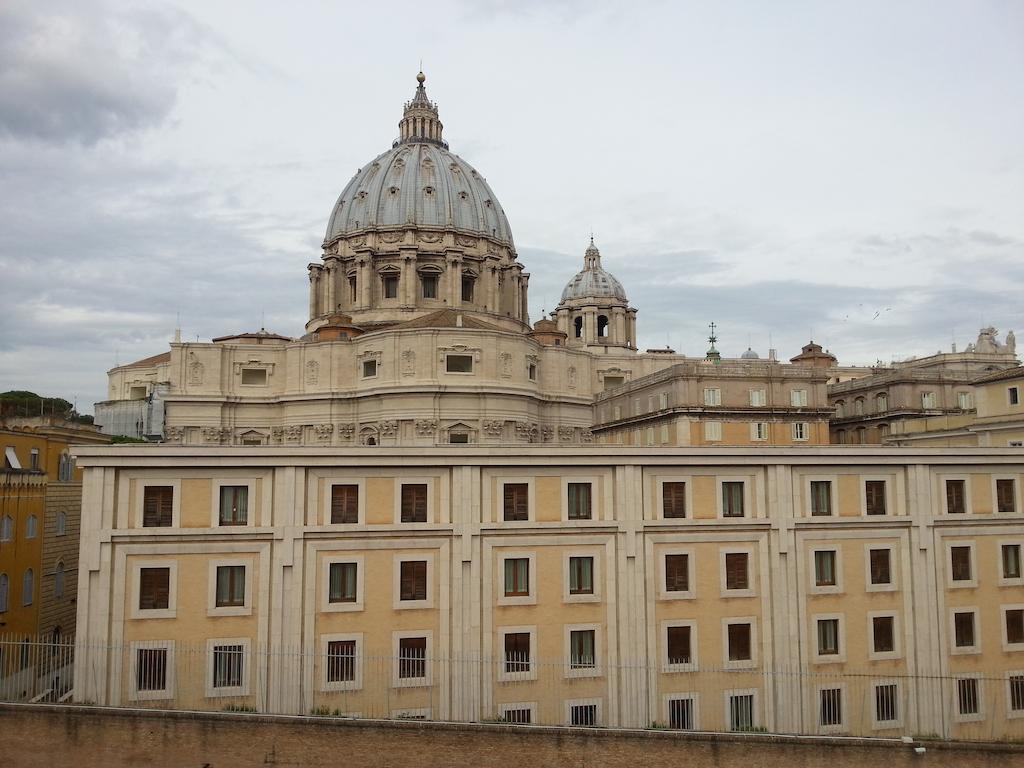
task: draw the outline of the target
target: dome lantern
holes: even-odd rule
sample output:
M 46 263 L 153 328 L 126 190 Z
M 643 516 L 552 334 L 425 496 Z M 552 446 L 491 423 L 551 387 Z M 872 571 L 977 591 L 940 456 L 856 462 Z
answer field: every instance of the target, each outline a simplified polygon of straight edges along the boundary
M 636 348 L 635 318 L 636 310 L 629 307 L 624 287 L 616 278 L 602 267 L 600 253 L 592 237 L 584 255 L 584 268 L 568 283 L 563 291 L 559 304 L 554 313 L 561 331 L 567 334 L 569 345 Z
M 430 101 L 426 94 L 424 83 L 426 78 L 421 70 L 417 75 L 418 86 L 412 100 L 404 105 L 403 117 L 399 124 L 400 137 L 396 144 L 420 143 L 424 142 L 436 144 L 447 149 L 448 145 L 442 138 L 443 125 L 439 119 L 439 112 L 436 104 Z

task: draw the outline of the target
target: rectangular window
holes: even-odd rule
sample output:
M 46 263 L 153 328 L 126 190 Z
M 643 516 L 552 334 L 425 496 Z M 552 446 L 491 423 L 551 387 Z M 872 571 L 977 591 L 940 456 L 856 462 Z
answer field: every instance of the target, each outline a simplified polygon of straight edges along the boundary
M 569 558 L 569 595 L 580 595 L 593 594 L 594 590 L 593 579 L 593 557 L 578 556 Z
M 570 635 L 570 669 L 592 668 L 596 666 L 595 645 L 595 630 L 571 630 Z
M 870 582 L 873 585 L 892 584 L 891 576 L 890 549 L 870 549 L 869 554 Z
M 823 688 L 820 691 L 819 725 L 823 727 L 830 726 L 841 726 L 843 722 L 842 715 L 842 689 L 838 688 Z
M 672 481 L 674 482 L 663 482 L 662 487 L 663 513 L 664 518 L 686 518 L 686 482 Z
M 694 730 L 694 702 L 692 698 L 676 698 L 669 700 L 668 708 L 669 720 L 669 728 L 679 730 Z
M 807 390 L 800 389 L 800 390 L 791 390 L 791 406 L 796 407 L 805 407 L 807 404 Z
M 473 355 L 450 354 L 445 355 L 446 371 L 452 373 L 472 373 L 473 369 Z
M 167 689 L 168 650 L 164 648 L 139 648 L 136 652 L 136 691 L 163 691 Z
M 886 515 L 886 482 L 883 480 L 869 480 L 864 483 L 866 515 Z
M 972 611 L 954 613 L 954 645 L 958 648 L 969 648 L 975 646 L 975 637 L 974 614 Z
M 732 661 L 752 660 L 751 625 L 747 623 L 734 623 L 728 625 L 727 630 L 728 659 Z
M 971 548 L 968 546 L 950 546 L 951 570 L 951 577 L 953 581 L 972 581 L 971 553 Z
M 399 639 L 399 655 L 398 678 L 403 679 L 426 678 L 426 649 L 427 641 L 426 637 L 407 637 Z
M 172 525 L 173 496 L 174 490 L 173 486 L 145 486 L 143 493 L 143 527 L 168 527 Z
M 923 392 L 921 395 L 922 409 L 934 409 L 936 401 L 935 394 L 934 392 Z
M 467 276 L 463 276 L 461 283 L 461 298 L 462 302 L 472 303 L 474 300 L 474 278 Z
M 961 678 L 956 680 L 957 690 L 958 715 L 976 715 L 980 713 L 979 681 L 975 678 Z
M 221 486 L 220 494 L 219 524 L 223 526 L 238 525 L 247 525 L 248 486 Z
M 597 704 L 586 704 L 584 705 L 572 705 L 570 708 L 570 723 L 574 726 L 597 726 Z
M 810 481 L 811 513 L 812 516 L 832 516 L 832 485 L 831 481 L 824 480 Z
M 1009 405 L 1014 406 L 1020 403 L 1019 395 L 1019 391 L 1018 387 L 1009 387 L 1008 390 L 1008 399 Z
M 1020 579 L 1022 574 L 1021 569 L 1021 544 L 1007 544 L 1001 546 L 1002 575 L 1004 579 Z
M 578 483 L 568 483 L 568 519 L 591 519 L 591 483 L 582 482 Z
M 509 597 L 521 597 L 530 595 L 529 574 L 529 558 L 506 558 L 504 562 L 504 596 Z
M 39 458 L 40 454 L 38 449 L 31 449 L 30 454 L 30 470 L 39 470 Z
M 877 684 L 874 689 L 875 720 L 879 723 L 887 723 L 899 721 L 899 709 L 898 688 L 896 683 Z
M 686 554 L 666 554 L 665 559 L 665 592 L 685 592 L 689 591 L 689 556 Z
M 705 388 L 703 392 L 704 396 L 704 404 L 708 406 L 719 406 L 721 403 L 721 390 L 717 388 Z
M 532 713 L 530 708 L 512 708 L 510 709 L 503 709 L 502 714 L 502 718 L 504 722 L 514 724 L 530 724 L 532 721 Z
M 1011 675 L 1008 680 L 1009 706 L 1010 711 L 1015 712 L 1024 712 L 1024 675 Z
M 427 508 L 428 488 L 427 484 L 401 484 L 401 522 L 408 523 L 427 522 Z
M 1016 502 L 1015 481 L 1012 479 L 996 479 L 997 513 L 1014 513 L 1016 510 Z
M 229 566 L 217 566 L 216 571 L 216 607 L 239 607 L 245 605 L 245 585 L 246 577 L 244 565 L 231 565 Z
M 1024 609 L 1009 609 L 1005 611 L 1005 623 L 1007 644 L 1020 644 L 1024 643 Z
M 449 432 L 449 444 L 469 444 L 469 434 L 464 432 Z
M 820 550 L 814 552 L 815 586 L 837 586 L 836 558 L 836 552 L 833 550 Z
M 398 276 L 394 275 L 386 275 L 382 277 L 383 285 L 383 298 L 388 299 L 392 299 L 397 298 L 398 294 L 399 280 Z
M 423 601 L 427 599 L 427 561 L 400 561 L 400 601 Z
M 741 481 L 726 481 L 721 483 L 722 503 L 722 507 L 723 517 L 744 517 L 744 483 Z
M 529 495 L 529 487 L 527 483 L 505 483 L 503 487 L 503 512 L 505 521 L 525 521 L 529 519 L 528 499 Z
M 213 647 L 213 673 L 212 688 L 237 688 L 243 686 L 244 649 L 243 645 L 218 645 Z
M 666 639 L 668 665 L 674 665 L 690 664 L 692 660 L 691 643 L 691 626 L 669 626 Z
M 354 484 L 331 485 L 331 524 L 353 524 L 358 522 L 359 486 Z
M 733 731 L 746 731 L 751 730 L 755 727 L 754 712 L 754 694 L 742 694 L 740 695 L 730 695 L 728 700 L 729 706 L 729 729 Z
M 706 421 L 704 424 L 704 434 L 705 440 L 712 441 L 720 441 L 722 438 L 722 426 L 721 422 L 713 421 Z
M 760 407 L 765 405 L 766 401 L 766 393 L 764 389 L 749 390 L 749 401 L 751 406 Z
M 768 424 L 764 422 L 755 422 L 751 424 L 751 439 L 755 441 L 763 441 L 768 439 Z
M 808 424 L 804 422 L 797 422 L 792 425 L 793 441 L 804 441 L 808 440 L 809 431 Z
M 959 409 L 964 410 L 970 409 L 972 406 L 970 393 L 966 392 L 959 392 L 957 395 Z
M 356 681 L 356 640 L 340 640 L 338 641 L 328 641 L 327 646 L 327 682 L 343 682 Z
M 357 289 L 357 279 L 355 276 L 351 276 L 348 281 L 349 284 L 350 300 L 352 302 L 353 306 L 357 300 L 358 296 Z
M 169 609 L 170 578 L 170 568 L 139 568 L 139 610 L 146 610 Z
M 833 619 L 821 619 L 817 620 L 817 649 L 818 655 L 839 655 L 839 619 L 831 618 Z
M 342 562 L 338 563 L 331 563 L 329 567 L 329 584 L 328 603 L 355 603 L 357 599 L 358 564 L 354 562 Z
M 363 378 L 373 377 L 377 375 L 377 361 L 373 359 L 363 361 L 362 366 L 362 374 Z
M 876 616 L 872 618 L 872 627 L 873 649 L 874 653 L 891 653 L 895 651 L 895 632 L 894 627 L 895 621 L 893 616 Z
M 504 670 L 507 673 L 530 672 L 530 632 L 516 632 L 504 634 Z
M 241 384 L 252 386 L 265 386 L 267 383 L 268 373 L 266 369 L 241 369 Z
M 748 570 L 748 553 L 725 553 L 725 564 L 726 590 L 746 590 L 750 588 L 750 584 Z
M 947 479 L 945 482 L 947 513 L 952 514 L 963 514 L 966 512 L 965 501 L 965 481 L 961 479 Z
M 422 289 L 422 298 L 429 299 L 437 299 L 437 291 L 438 279 L 437 275 L 431 274 L 423 274 L 420 276 Z

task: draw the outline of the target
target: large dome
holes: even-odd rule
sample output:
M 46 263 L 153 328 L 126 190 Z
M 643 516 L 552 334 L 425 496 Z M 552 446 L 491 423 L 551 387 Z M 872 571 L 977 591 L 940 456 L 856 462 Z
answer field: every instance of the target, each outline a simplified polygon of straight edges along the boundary
M 328 244 L 341 237 L 372 230 L 407 229 L 446 229 L 472 236 L 481 236 L 512 247 L 513 243 L 510 225 L 496 197 L 482 176 L 465 161 L 448 151 L 448 145 L 442 138 L 443 126 L 439 118 L 437 106 L 427 98 L 424 86 L 425 77 L 422 72 L 417 76 L 418 86 L 413 99 L 405 104 L 403 119 L 399 124 L 400 137 L 390 149 L 359 170 L 342 192 L 329 219 L 325 240 Z
M 585 254 L 585 268 L 581 271 L 566 285 L 561 297 L 561 304 L 575 300 L 595 298 L 612 298 L 627 302 L 626 293 L 621 283 L 601 266 L 600 259 L 600 253 L 592 240 Z
M 511 228 L 498 200 L 484 178 L 469 164 L 437 143 L 401 142 L 359 170 L 342 192 L 329 219 L 325 241 L 330 242 L 339 237 L 375 229 L 380 230 L 413 227 L 419 229 L 453 229 L 465 234 L 485 237 L 511 246 L 513 242 Z

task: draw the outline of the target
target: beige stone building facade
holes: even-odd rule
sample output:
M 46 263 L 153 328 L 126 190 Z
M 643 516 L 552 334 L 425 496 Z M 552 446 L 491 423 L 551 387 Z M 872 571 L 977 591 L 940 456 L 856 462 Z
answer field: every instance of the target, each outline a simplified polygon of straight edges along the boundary
M 573 447 L 366 449 L 122 446 L 78 451 L 86 475 L 78 627 L 89 648 L 76 667 L 75 696 L 100 703 L 219 708 L 227 705 L 282 712 L 337 711 L 354 715 L 477 720 L 508 716 L 543 722 L 647 727 L 652 721 L 711 731 L 742 727 L 817 733 L 931 733 L 968 738 L 1024 736 L 1024 582 L 1021 575 L 1023 458 L 1017 449 L 960 451 L 865 448 L 669 448 Z M 229 685 L 204 665 L 187 664 L 186 650 L 198 645 L 239 658 Z M 155 678 L 138 673 L 145 663 L 161 670 Z

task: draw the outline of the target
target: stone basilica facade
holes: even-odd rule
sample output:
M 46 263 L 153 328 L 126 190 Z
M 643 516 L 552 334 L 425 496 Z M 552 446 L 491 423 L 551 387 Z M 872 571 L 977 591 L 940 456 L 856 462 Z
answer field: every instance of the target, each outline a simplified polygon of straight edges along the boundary
M 262 331 L 214 338 L 210 343 L 172 342 L 168 352 L 110 370 L 108 401 L 97 404 L 96 419 L 104 431 L 190 445 L 420 445 L 454 443 L 586 443 L 594 441 L 596 396 L 671 367 L 687 359 L 665 350 L 638 352 L 635 315 L 622 284 L 602 267 L 600 251 L 591 239 L 581 271 L 569 281 L 554 312 L 531 327 L 527 316 L 529 276 L 517 255 L 510 224 L 493 190 L 478 171 L 448 148 L 436 105 L 428 99 L 421 72 L 413 99 L 406 103 L 394 146 L 362 167 L 344 188 L 329 217 L 320 261 L 309 265 L 309 320 L 300 339 Z M 748 359 L 729 376 L 777 378 L 786 365 Z M 682 445 L 693 444 L 688 429 L 681 428 L 662 442 Z M 811 406 L 827 406 L 822 382 L 814 380 Z M 692 380 L 707 373 L 700 358 L 690 360 Z

